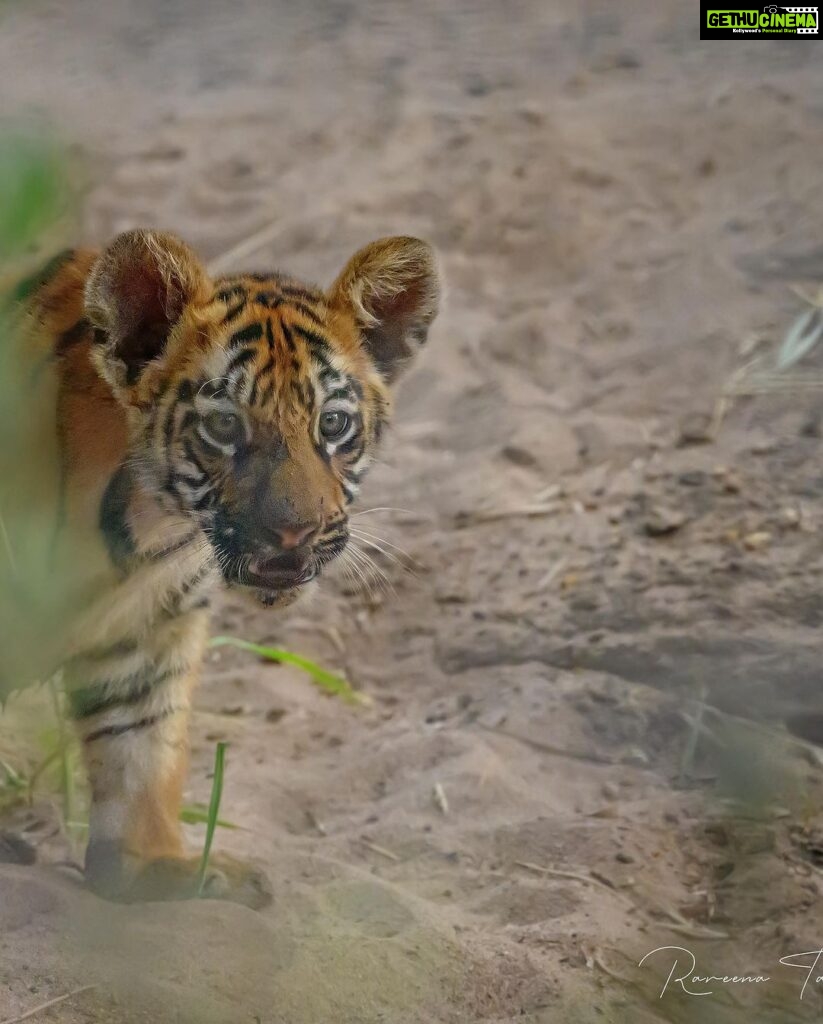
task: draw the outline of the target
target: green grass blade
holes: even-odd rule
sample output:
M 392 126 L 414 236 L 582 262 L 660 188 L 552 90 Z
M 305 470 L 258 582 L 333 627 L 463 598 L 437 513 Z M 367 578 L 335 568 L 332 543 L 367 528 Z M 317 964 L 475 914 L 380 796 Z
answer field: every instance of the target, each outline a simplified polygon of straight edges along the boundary
M 64 711 L 61 691 L 54 677 L 48 681 L 48 688 L 50 693 L 57 726 L 57 738 L 60 772 L 60 781 L 63 803 L 63 818 L 64 822 L 75 820 L 76 796 L 75 759 L 69 736 L 66 728 Z
M 210 811 L 210 808 L 200 804 L 189 804 L 182 807 L 179 814 L 179 820 L 185 824 L 208 824 Z M 236 830 L 240 829 L 240 826 L 225 820 L 217 818 L 216 822 L 216 826 L 225 829 Z
M 257 644 L 230 636 L 216 636 L 210 642 L 211 647 L 230 646 L 255 654 L 265 659 L 295 666 L 308 673 L 315 683 L 326 692 L 340 697 L 348 703 L 357 704 L 365 703 L 364 697 L 352 688 L 346 679 L 324 669 L 309 659 L 285 650 Z
M 0 780 L 2 784 L 14 789 L 23 790 L 27 788 L 27 784 L 23 776 L 19 773 L 6 761 L 0 760 L 0 768 L 6 776 L 4 780 Z
M 199 895 L 203 894 L 206 875 L 213 840 L 219 817 L 219 810 L 222 796 L 225 768 L 225 753 L 227 744 L 223 742 L 218 742 L 216 747 L 215 756 L 214 775 L 206 825 L 206 834 L 198 873 L 197 890 Z

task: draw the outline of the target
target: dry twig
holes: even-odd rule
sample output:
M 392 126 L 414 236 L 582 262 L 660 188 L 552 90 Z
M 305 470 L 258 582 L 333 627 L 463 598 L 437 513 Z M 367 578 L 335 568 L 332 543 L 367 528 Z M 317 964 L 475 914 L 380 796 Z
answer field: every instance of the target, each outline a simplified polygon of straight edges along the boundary
M 564 869 L 558 869 L 547 867 L 530 862 L 520 861 L 515 861 L 515 865 L 538 874 L 561 879 L 570 880 L 606 889 L 612 893 L 616 893 L 615 889 L 599 879 L 591 875 Z
M 512 732 L 478 722 L 479 727 L 487 731 L 522 743 L 540 752 L 598 764 L 613 765 L 618 763 L 615 759 L 592 752 L 578 751 L 537 740 Z
M 393 852 L 366 839 L 361 837 L 361 844 L 370 851 L 394 862 L 400 862 L 400 857 Z
M 80 994 L 96 989 L 97 985 L 86 985 L 41 1004 L 21 1015 L 7 1019 L 0 1024 L 19 1024 L 48 1009 Z
M 530 503 L 507 508 L 481 509 L 459 514 L 457 518 L 461 524 L 476 524 L 493 522 L 512 517 L 523 517 L 532 518 L 553 515 L 561 511 L 561 505 L 557 503 Z

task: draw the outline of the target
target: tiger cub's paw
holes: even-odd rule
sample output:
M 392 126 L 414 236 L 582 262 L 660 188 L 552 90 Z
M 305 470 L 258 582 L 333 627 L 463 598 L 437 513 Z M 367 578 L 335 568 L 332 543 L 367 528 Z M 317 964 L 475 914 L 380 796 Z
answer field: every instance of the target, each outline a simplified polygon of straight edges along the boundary
M 100 864 L 87 864 L 86 876 L 89 886 L 102 897 L 119 902 L 137 902 L 204 898 L 226 900 L 242 904 L 253 909 L 260 909 L 270 904 L 273 897 L 269 880 L 259 869 L 224 855 L 211 858 L 201 887 L 199 874 L 200 858 L 162 858 L 126 868 L 122 861 L 116 864 L 109 862 L 104 871 L 99 870 Z
M 251 865 L 224 855 L 218 855 L 210 862 L 206 872 L 201 895 L 205 898 L 222 899 L 243 904 L 254 909 L 261 909 L 273 902 L 273 894 L 271 884 L 267 876 L 260 870 Z M 199 870 L 199 859 L 196 868 Z

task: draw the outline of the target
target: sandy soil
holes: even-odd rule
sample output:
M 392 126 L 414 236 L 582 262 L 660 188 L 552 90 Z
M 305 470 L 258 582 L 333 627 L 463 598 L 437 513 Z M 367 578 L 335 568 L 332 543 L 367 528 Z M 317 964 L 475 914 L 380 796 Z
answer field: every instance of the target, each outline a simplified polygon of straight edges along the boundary
M 724 382 L 758 347 L 774 343 L 800 307 L 787 284 L 823 275 L 820 144 L 823 133 L 823 66 L 813 43 L 699 43 L 692 4 L 524 0 L 499 6 L 422 0 L 412 6 L 344 0 L 304 3 L 76 3 L 4 6 L 0 48 L 0 91 L 8 108 L 45 111 L 89 169 L 80 235 L 97 241 L 134 224 L 174 229 L 212 259 L 270 223 L 272 240 L 240 264 L 279 267 L 327 282 L 355 247 L 384 233 L 418 233 L 442 251 L 450 297 L 425 358 L 402 392 L 396 427 L 361 507 L 392 506 L 360 521 L 406 553 L 380 560 L 394 587 L 384 595 L 331 579 L 313 605 L 279 617 L 226 600 L 215 630 L 282 644 L 344 671 L 372 702 L 358 710 L 318 694 L 297 672 L 215 650 L 199 694 L 190 799 L 206 800 L 214 740 L 231 740 L 224 814 L 243 829 L 218 833 L 221 848 L 256 859 L 275 880 L 276 905 L 260 914 L 220 903 L 111 907 L 91 897 L 53 863 L 67 856 L 46 801 L 12 819 L 40 844 L 41 867 L 0 867 L 0 1020 L 89 983 L 97 986 L 40 1015 L 42 1021 L 186 1024 L 667 1021 L 814 1020 L 822 1010 L 819 984 L 798 998 L 802 976 L 778 958 L 822 946 L 823 777 L 817 749 L 793 744 L 791 733 L 823 740 L 819 685 L 821 474 L 819 409 L 812 393 L 736 402 L 715 437 L 705 428 Z M 659 991 L 670 963 L 637 968 L 643 954 L 666 944 L 694 949 L 704 973 L 765 972 L 774 980 L 700 999 Z M 689 724 L 700 696 L 729 717 L 705 710 L 701 732 Z M 11 743 L 17 735 L 13 710 L 2 725 Z

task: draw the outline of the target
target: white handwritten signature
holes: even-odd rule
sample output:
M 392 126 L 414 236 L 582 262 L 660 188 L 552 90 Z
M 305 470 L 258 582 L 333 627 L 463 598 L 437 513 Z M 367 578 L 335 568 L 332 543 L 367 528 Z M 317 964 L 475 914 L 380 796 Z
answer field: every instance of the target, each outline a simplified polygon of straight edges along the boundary
M 679 986 L 684 993 L 691 996 L 711 996 L 715 989 L 708 986 L 727 985 L 758 985 L 765 984 L 772 980 L 770 976 L 761 974 L 723 975 L 702 974 L 698 972 L 696 958 L 690 950 L 677 946 L 661 946 L 647 953 L 640 961 L 638 966 L 643 966 L 651 958 L 659 954 L 670 954 L 660 958 L 664 963 L 672 962 L 658 997 L 662 999 L 670 987 Z M 820 973 L 816 973 L 823 956 L 823 949 L 794 954 L 780 958 L 779 964 L 804 971 L 805 975 L 800 993 L 800 999 L 804 998 L 809 984 L 823 984 L 823 964 Z

